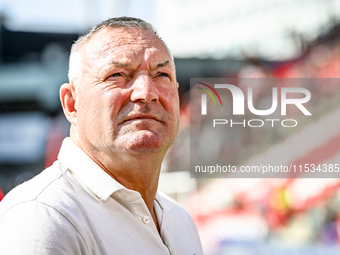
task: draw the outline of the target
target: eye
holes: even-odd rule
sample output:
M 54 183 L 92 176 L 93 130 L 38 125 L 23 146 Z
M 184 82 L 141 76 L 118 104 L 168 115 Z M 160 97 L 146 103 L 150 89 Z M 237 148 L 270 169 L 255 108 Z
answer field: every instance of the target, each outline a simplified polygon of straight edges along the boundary
M 109 76 L 112 77 L 119 77 L 123 75 L 120 73 L 115 73 Z
M 158 77 L 165 77 L 169 78 L 170 76 L 166 73 L 160 73 L 159 72 Z

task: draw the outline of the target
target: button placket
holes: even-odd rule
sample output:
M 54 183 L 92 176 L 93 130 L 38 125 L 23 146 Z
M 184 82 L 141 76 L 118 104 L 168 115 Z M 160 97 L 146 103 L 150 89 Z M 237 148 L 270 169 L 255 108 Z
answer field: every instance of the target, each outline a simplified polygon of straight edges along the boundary
M 152 229 L 153 232 L 158 235 L 157 228 L 155 224 L 152 224 L 153 220 L 151 215 L 143 199 L 136 194 L 132 193 L 133 192 L 129 192 L 124 194 L 123 198 L 125 201 L 127 206 L 134 216 L 142 223 L 148 228 Z
M 146 225 L 147 225 L 151 222 L 151 218 L 149 215 L 145 215 L 147 214 L 147 211 L 143 211 L 144 207 L 141 201 L 137 200 L 135 195 L 131 193 L 129 193 L 125 195 L 125 198 L 128 202 L 130 207 L 133 212 L 134 215 L 140 219 Z M 136 201 L 133 201 L 134 200 Z

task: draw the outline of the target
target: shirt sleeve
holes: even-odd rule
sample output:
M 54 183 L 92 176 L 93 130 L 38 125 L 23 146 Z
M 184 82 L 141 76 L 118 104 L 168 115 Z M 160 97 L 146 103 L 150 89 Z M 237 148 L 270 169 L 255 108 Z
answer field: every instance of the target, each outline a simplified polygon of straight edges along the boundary
M 73 225 L 59 212 L 53 208 L 36 200 L 23 202 L 8 209 L 4 214 L 0 216 L 0 254 L 13 255 L 75 255 L 79 254 L 84 255 L 88 254 L 85 242 Z

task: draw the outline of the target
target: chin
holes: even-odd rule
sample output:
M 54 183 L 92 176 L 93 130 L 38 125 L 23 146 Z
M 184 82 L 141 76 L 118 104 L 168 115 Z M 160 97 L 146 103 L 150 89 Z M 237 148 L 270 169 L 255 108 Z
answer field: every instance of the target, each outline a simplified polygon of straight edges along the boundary
M 155 153 L 161 151 L 166 147 L 165 144 L 165 139 L 160 137 L 159 136 L 151 132 L 147 134 L 140 134 L 133 136 L 133 135 L 128 138 L 125 142 L 127 142 L 125 148 L 130 151 L 137 154 L 146 154 Z

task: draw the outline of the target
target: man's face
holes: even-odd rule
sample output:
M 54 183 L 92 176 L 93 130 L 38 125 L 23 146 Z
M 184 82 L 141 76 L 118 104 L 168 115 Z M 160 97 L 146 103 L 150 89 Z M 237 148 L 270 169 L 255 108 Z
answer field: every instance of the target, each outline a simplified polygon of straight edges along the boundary
M 76 104 L 77 116 L 76 127 L 78 139 L 92 150 L 107 153 L 119 153 L 146 154 L 156 152 L 165 152 L 170 147 L 178 131 L 179 117 L 178 83 L 176 81 L 174 64 L 164 44 L 152 32 L 132 28 L 126 29 L 105 28 L 98 32 L 83 46 L 82 51 L 84 58 L 84 70 L 81 84 L 77 84 L 77 93 Z

